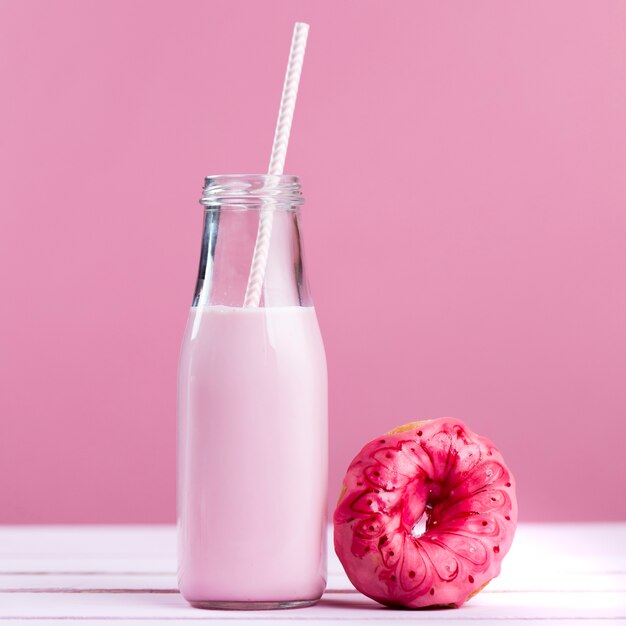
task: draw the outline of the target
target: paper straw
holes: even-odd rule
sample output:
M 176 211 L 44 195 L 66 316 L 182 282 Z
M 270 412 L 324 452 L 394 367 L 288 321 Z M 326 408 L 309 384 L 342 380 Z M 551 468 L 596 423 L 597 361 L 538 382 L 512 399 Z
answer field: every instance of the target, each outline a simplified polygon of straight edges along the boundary
M 269 175 L 279 175 L 283 173 L 286 155 L 304 57 L 309 27 L 308 23 L 295 23 L 285 78 L 268 171 Z M 244 307 L 259 307 L 267 263 L 273 220 L 273 209 L 261 209 L 259 225 L 244 301 Z

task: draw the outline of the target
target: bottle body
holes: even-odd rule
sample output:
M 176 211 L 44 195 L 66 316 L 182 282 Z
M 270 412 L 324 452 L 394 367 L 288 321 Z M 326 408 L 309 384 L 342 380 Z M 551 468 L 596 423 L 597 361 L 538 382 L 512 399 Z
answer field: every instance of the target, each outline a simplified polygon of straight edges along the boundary
M 310 605 L 323 594 L 326 580 L 327 383 L 325 354 L 316 315 L 307 292 L 300 257 L 297 270 L 281 268 L 278 259 L 289 259 L 300 246 L 296 214 L 292 212 L 277 220 L 276 242 L 283 242 L 289 250 L 277 250 L 267 282 L 274 287 L 265 293 L 265 306 L 249 308 L 219 301 L 241 295 L 241 278 L 224 290 L 206 274 L 206 266 L 217 275 L 229 275 L 228 267 L 218 268 L 218 262 L 226 263 L 229 250 L 218 251 L 222 235 L 226 245 L 234 240 L 225 230 L 215 238 L 213 260 L 201 261 L 202 289 L 210 288 L 213 293 L 195 297 L 183 341 L 179 366 L 178 445 L 179 590 L 194 606 L 222 608 L 267 608 Z M 246 240 L 254 238 L 254 229 L 242 224 L 259 220 L 255 213 L 238 215 L 235 219 Z M 251 245 L 235 246 L 237 256 L 251 257 Z M 221 228 L 231 216 L 221 207 Z

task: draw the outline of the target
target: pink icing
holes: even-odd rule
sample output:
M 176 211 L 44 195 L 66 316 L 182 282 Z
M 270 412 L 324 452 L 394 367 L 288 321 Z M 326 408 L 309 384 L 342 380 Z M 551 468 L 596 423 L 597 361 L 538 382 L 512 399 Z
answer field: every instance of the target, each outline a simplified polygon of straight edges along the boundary
M 517 511 L 514 480 L 499 451 L 490 441 L 473 433 L 459 419 L 441 418 L 423 423 L 402 433 L 385 435 L 367 444 L 352 462 L 344 479 L 345 487 L 334 514 L 334 532 L 335 550 L 353 584 L 359 591 L 385 605 L 415 608 L 437 605 L 459 606 L 500 572 L 501 561 L 510 548 L 516 527 Z M 425 520 L 425 531 L 418 533 L 416 523 Z

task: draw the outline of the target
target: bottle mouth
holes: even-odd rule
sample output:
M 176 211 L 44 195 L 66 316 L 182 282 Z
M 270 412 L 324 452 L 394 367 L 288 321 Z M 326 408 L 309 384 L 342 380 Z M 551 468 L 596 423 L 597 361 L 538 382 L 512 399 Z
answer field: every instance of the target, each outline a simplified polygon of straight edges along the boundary
M 279 206 L 287 208 L 295 208 L 304 202 L 298 177 L 293 175 L 247 174 L 229 174 L 225 175 L 212 175 L 205 178 L 203 191 L 200 203 L 205 206 L 238 207 L 242 208 L 262 206 L 264 208 L 273 208 Z

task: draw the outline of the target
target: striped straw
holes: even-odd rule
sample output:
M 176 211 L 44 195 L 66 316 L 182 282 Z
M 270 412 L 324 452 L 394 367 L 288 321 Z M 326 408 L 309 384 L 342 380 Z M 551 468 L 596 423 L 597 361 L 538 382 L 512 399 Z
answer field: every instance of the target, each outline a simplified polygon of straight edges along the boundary
M 283 171 L 303 63 L 309 27 L 308 23 L 295 23 L 281 100 L 268 171 L 269 175 L 281 175 Z M 244 302 L 244 307 L 259 307 L 267 263 L 273 220 L 273 210 L 262 208 L 252 261 Z

